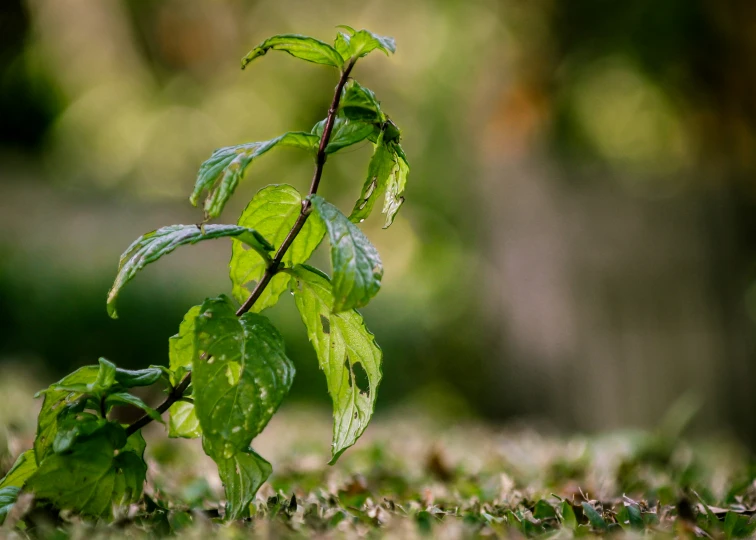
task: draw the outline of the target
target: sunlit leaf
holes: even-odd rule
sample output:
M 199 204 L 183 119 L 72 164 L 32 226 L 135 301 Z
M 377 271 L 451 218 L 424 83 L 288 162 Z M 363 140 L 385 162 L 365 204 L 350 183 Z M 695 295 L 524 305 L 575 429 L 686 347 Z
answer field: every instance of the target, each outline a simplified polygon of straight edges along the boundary
M 283 339 L 267 318 L 255 313 L 247 313 L 237 318 L 229 298 L 221 297 L 206 300 L 202 305 L 195 327 L 197 349 L 193 368 L 194 402 L 196 414 L 206 440 L 216 453 L 213 457 L 231 458 L 236 452 L 246 450 L 255 436 L 260 433 L 275 412 L 290 388 L 294 374 L 294 367 L 285 355 Z
M 392 224 L 397 213 L 404 202 L 404 193 L 409 172 L 409 165 L 402 149 L 398 144 L 392 143 L 391 145 L 395 153 L 395 159 L 396 167 L 387 180 L 385 201 L 383 211 L 386 216 L 384 226 L 384 228 L 388 228 Z
M 296 189 L 288 185 L 271 185 L 260 190 L 246 207 L 239 220 L 238 225 L 254 229 L 261 233 L 276 249 L 280 247 L 302 211 L 302 198 Z M 267 267 L 267 263 L 256 252 L 245 247 L 242 242 L 233 241 L 232 254 L 229 266 L 233 296 L 242 304 L 250 294 L 254 284 L 261 279 Z M 325 233 L 325 227 L 321 219 L 316 215 L 310 215 L 294 241 L 284 255 L 282 262 L 289 267 L 306 262 L 321 241 Z M 258 312 L 275 304 L 281 293 L 287 289 L 288 277 L 279 274 L 273 278 L 253 306 L 251 311 Z
M 278 50 L 286 52 L 295 57 L 311 62 L 341 68 L 343 64 L 342 56 L 330 45 L 314 38 L 293 34 L 283 34 L 274 36 L 262 42 L 245 56 L 242 60 L 242 70 L 255 59 L 266 54 L 270 50 Z
M 390 145 L 384 144 L 383 133 L 382 131 L 374 147 L 374 152 L 368 166 L 367 176 L 359 197 L 349 217 L 350 220 L 356 223 L 360 222 L 367 218 L 371 213 L 375 203 L 386 192 L 386 188 L 389 182 L 389 178 L 397 172 L 398 166 L 396 161 L 397 157 Z
M 33 450 L 29 450 L 19 455 L 14 464 L 3 479 L 0 482 L 0 489 L 5 488 L 10 486 L 15 487 L 22 488 L 27 480 L 36 471 L 37 466 Z
M 176 438 L 198 438 L 202 433 L 193 403 L 179 401 L 171 406 L 169 410 L 169 437 Z
M 169 338 L 169 365 L 171 373 L 171 382 L 175 387 L 191 369 L 194 356 L 195 343 L 194 324 L 200 311 L 200 306 L 193 306 L 185 315 L 179 327 L 179 332 L 175 335 Z
M 319 144 L 319 137 L 311 133 L 301 132 L 290 132 L 268 141 L 250 143 L 217 149 L 200 167 L 193 192 L 189 200 L 195 207 L 204 192 L 208 193 L 204 206 L 205 213 L 211 217 L 218 217 L 226 203 L 233 194 L 247 167 L 257 158 L 276 146 L 300 148 L 314 152 Z
M 333 311 L 338 312 L 366 305 L 378 291 L 383 273 L 382 263 L 377 251 L 360 229 L 355 225 L 334 206 L 318 196 L 314 196 L 310 198 L 315 209 L 325 223 L 328 233 L 331 246 L 331 259 L 333 270 Z
M 371 213 L 376 201 L 385 194 L 383 212 L 386 216 L 384 228 L 388 228 L 392 224 L 397 213 L 404 201 L 403 194 L 405 190 L 409 169 L 406 157 L 400 145 L 394 141 L 388 141 L 386 132 L 382 130 L 374 146 L 374 152 L 368 167 L 368 172 L 359 197 L 348 219 L 354 222 L 360 222 L 367 218 Z
M 381 375 L 382 352 L 375 342 L 374 337 L 366 328 L 361 315 L 355 309 L 337 313 L 331 312 L 332 286 L 325 275 L 307 266 L 298 266 L 289 272 L 293 279 L 291 285 L 297 307 L 307 329 L 308 337 L 318 356 L 319 364 L 325 375 L 334 410 L 334 426 L 331 464 L 349 447 L 355 443 L 367 426 L 372 416 Z
M 115 301 L 122 287 L 134 277 L 136 273 L 147 265 L 170 253 L 180 246 L 223 237 L 234 237 L 244 242 L 264 256 L 273 248 L 257 231 L 234 225 L 206 225 L 202 227 L 195 225 L 171 225 L 148 233 L 137 239 L 124 253 L 121 257 L 117 276 L 108 296 L 107 305 L 110 316 L 116 319 Z
M 335 47 L 345 61 L 351 58 L 360 58 L 377 49 L 382 51 L 387 55 L 396 51 L 395 41 L 392 37 L 382 36 L 373 33 L 364 29 L 357 31 L 347 26 L 339 26 L 346 31 L 340 32 L 336 39 Z

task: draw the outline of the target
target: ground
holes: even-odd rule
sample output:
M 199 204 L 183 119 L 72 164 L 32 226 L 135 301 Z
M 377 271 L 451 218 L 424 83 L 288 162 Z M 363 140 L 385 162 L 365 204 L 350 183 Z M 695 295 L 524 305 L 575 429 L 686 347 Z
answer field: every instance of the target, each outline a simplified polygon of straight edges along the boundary
M 587 436 L 565 436 L 527 424 L 494 426 L 467 416 L 429 414 L 425 408 L 407 405 L 377 417 L 362 440 L 333 466 L 329 466 L 330 421 L 327 411 L 297 404 L 283 408 L 253 446 L 273 464 L 274 474 L 257 495 L 251 520 L 232 524 L 222 523 L 222 488 L 212 462 L 204 456 L 197 441 L 167 440 L 160 425 L 152 425 L 146 432 L 150 470 L 143 504 L 119 510 L 114 523 L 91 523 L 65 513 L 59 517 L 31 508 L 30 499 L 21 500 L 0 532 L 21 538 L 147 537 L 175 534 L 182 537 L 379 537 L 410 538 L 523 537 L 568 537 L 610 533 L 662 536 L 747 537 L 756 530 L 756 471 L 749 465 L 748 454 L 735 443 L 720 438 L 689 442 L 679 437 L 690 415 L 684 404 L 671 412 L 655 432 L 617 432 Z M 6 398 L 3 413 L 6 440 L 0 452 L 0 466 L 7 470 L 14 456 L 31 443 L 35 403 L 23 383 L 10 384 L 7 377 L 0 388 Z

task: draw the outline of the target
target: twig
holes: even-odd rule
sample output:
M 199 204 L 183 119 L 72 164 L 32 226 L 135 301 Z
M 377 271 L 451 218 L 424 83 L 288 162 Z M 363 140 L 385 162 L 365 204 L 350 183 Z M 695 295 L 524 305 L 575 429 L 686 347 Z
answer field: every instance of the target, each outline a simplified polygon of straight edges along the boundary
M 345 66 L 335 90 L 332 102 L 330 106 L 316 156 L 315 170 L 313 176 L 307 198 L 303 200 L 301 209 L 297 219 L 273 258 L 267 267 L 264 274 L 247 299 L 237 311 L 235 315 L 240 316 L 249 311 L 275 275 L 279 272 L 281 263 L 285 254 L 303 227 L 311 211 L 311 203 L 309 197 L 316 194 L 319 186 L 327 156 L 326 151 L 333 129 L 343 89 L 356 62 L 352 60 Z M 169 394 L 167 398 L 155 409 L 161 414 L 168 410 L 173 404 L 182 399 L 184 394 L 191 382 L 191 372 L 189 372 Z M 133 434 L 154 420 L 146 413 L 126 429 L 127 436 Z

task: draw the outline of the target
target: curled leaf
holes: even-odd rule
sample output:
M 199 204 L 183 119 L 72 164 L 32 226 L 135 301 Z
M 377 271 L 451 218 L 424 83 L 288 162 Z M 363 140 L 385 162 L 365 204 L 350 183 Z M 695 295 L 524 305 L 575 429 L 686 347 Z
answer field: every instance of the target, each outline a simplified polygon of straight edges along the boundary
M 257 158 L 276 146 L 299 148 L 315 152 L 320 138 L 312 133 L 300 132 L 289 132 L 267 141 L 249 143 L 217 149 L 200 167 L 193 192 L 189 199 L 192 205 L 197 206 L 200 198 L 204 192 L 208 193 L 204 206 L 204 210 L 209 217 L 218 217 L 226 203 L 233 194 L 247 167 Z
M 248 64 L 257 58 L 264 55 L 270 50 L 278 50 L 286 52 L 295 57 L 314 63 L 328 65 L 338 68 L 342 68 L 343 62 L 342 56 L 331 46 L 326 43 L 311 37 L 295 34 L 282 34 L 268 38 L 248 53 L 241 61 L 242 69 L 245 69 Z
M 333 292 L 332 284 L 324 274 L 308 266 L 300 265 L 288 272 L 292 276 L 291 287 L 298 310 L 307 329 L 308 336 L 317 354 L 320 366 L 326 377 L 328 388 L 333 404 L 334 423 L 331 464 L 349 447 L 353 445 L 365 430 L 372 416 L 376 400 L 377 389 L 382 377 L 381 372 L 382 352 L 375 342 L 373 334 L 368 331 L 360 314 L 355 309 L 336 313 L 330 309 Z
M 107 303 L 108 312 L 112 318 L 117 318 L 115 307 L 115 301 L 122 287 L 134 277 L 136 273 L 147 265 L 170 253 L 181 245 L 194 244 L 200 241 L 226 237 L 234 237 L 246 243 L 264 257 L 268 257 L 267 252 L 273 249 L 266 239 L 256 231 L 234 225 L 213 225 L 201 227 L 194 225 L 175 225 L 164 227 L 146 234 L 136 240 L 124 253 L 121 257 L 117 276 L 113 285 L 109 292 Z

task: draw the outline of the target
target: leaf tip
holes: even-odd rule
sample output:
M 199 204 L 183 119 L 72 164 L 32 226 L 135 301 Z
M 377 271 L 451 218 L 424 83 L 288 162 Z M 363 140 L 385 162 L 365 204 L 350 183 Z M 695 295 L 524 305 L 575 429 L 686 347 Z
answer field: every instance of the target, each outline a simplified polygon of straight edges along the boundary
M 245 56 L 241 60 L 241 69 L 244 70 L 247 66 L 249 64 L 257 58 L 264 55 L 268 50 L 258 47 L 257 47 L 251 51 Z
M 112 299 L 110 294 L 106 305 L 107 311 L 108 314 L 111 319 L 118 319 L 118 315 L 115 306 L 115 298 L 113 295 Z

